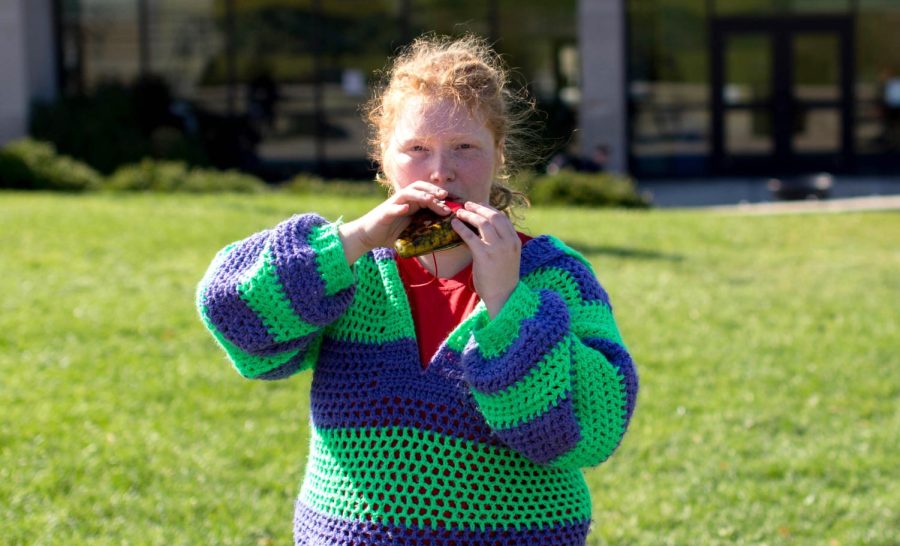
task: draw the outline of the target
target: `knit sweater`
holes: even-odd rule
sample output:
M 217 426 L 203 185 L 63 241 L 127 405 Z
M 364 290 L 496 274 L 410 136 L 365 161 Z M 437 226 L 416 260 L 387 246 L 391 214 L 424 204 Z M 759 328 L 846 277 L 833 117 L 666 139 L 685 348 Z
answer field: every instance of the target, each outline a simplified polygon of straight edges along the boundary
M 259 379 L 281 379 L 312 368 L 310 401 L 310 447 L 305 476 L 295 507 L 294 536 L 296 545 L 530 545 L 583 545 L 592 516 L 590 493 L 580 469 L 605 461 L 619 444 L 634 409 L 638 377 L 614 321 L 608 297 L 583 257 L 554 237 L 544 235 L 528 241 L 522 248 L 520 281 L 499 313 L 491 320 L 482 302 L 445 340 L 425 370 L 421 366 L 409 306 L 392 249 L 376 248 L 348 267 L 337 227 L 314 214 L 299 215 L 220 250 L 197 290 L 197 304 L 204 323 L 243 377 Z

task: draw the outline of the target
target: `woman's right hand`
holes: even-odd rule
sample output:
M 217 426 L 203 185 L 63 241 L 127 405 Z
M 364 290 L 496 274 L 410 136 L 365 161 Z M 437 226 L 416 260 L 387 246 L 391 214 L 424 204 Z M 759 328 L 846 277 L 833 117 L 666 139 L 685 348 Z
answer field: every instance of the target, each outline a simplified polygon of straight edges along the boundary
M 424 181 L 416 181 L 397 191 L 383 202 L 358 219 L 342 224 L 339 228 L 339 232 L 348 264 L 352 265 L 360 256 L 377 247 L 391 247 L 408 224 L 410 216 L 421 209 L 428 208 L 443 216 L 450 214 L 450 209 L 441 201 L 447 197 L 447 191 L 431 183 Z

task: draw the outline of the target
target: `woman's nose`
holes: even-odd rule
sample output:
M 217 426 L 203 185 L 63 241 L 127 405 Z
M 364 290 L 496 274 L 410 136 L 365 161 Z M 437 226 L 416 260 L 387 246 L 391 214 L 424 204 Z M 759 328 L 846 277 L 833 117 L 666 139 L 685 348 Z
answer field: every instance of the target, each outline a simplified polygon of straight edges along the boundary
M 432 183 L 441 183 L 454 180 L 455 174 L 451 158 L 446 153 L 442 152 L 433 155 L 430 177 Z

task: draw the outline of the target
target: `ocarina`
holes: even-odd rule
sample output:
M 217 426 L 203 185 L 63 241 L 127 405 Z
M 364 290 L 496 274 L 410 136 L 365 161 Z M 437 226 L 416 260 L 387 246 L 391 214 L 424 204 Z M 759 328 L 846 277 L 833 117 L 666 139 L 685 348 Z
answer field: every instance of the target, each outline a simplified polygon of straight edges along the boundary
M 451 214 L 442 217 L 430 209 L 422 208 L 411 216 L 409 225 L 402 231 L 394 245 L 396 250 L 401 258 L 413 257 L 441 250 L 449 249 L 462 244 L 462 240 L 451 226 L 451 220 L 456 217 L 454 213 L 462 207 L 461 203 L 450 201 L 443 202 L 450 208 Z

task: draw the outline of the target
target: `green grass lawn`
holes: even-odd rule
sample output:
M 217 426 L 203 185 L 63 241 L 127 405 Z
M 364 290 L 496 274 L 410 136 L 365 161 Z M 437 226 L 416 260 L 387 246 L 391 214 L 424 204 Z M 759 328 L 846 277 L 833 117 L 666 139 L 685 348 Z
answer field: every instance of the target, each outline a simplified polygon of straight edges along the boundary
M 627 212 L 537 208 L 527 213 L 525 231 L 554 233 L 585 253 L 612 297 L 621 330 L 636 360 L 642 383 L 635 418 L 621 448 L 608 462 L 587 472 L 595 503 L 590 545 L 735 544 L 897 545 L 900 540 L 900 442 L 900 341 L 897 306 L 900 301 L 900 214 L 875 213 L 763 216 L 677 211 Z M 202 326 L 193 304 L 195 287 L 218 248 L 300 211 L 315 210 L 330 218 L 353 218 L 373 204 L 371 199 L 291 196 L 200 196 L 0 194 L 0 544 L 290 545 L 292 509 L 306 459 L 309 373 L 281 382 L 250 382 L 239 377 Z

